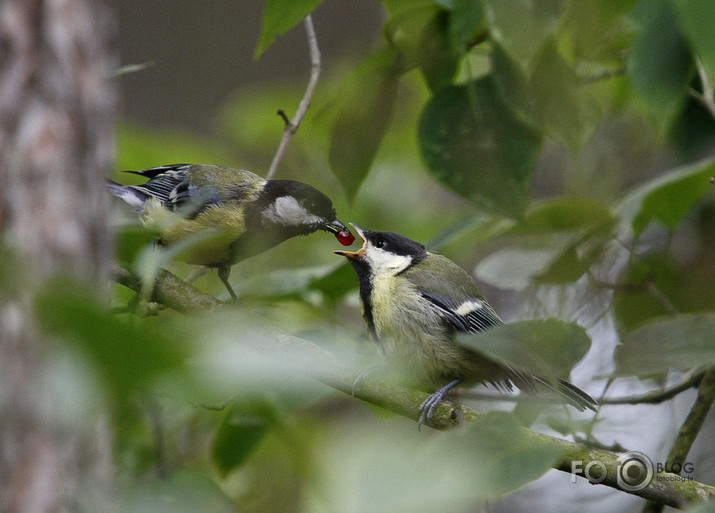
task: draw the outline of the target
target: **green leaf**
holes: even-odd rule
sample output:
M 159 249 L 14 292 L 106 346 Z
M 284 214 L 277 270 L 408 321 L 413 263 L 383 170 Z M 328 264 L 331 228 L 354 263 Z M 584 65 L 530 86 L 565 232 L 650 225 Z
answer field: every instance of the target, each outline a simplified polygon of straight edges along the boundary
M 115 509 L 119 511 L 132 512 L 173 513 L 193 513 L 199 511 L 210 511 L 214 513 L 232 513 L 237 511 L 237 507 L 222 491 L 213 481 L 204 474 L 180 470 L 171 473 L 169 477 L 152 480 L 146 479 L 136 480 L 129 489 L 119 490 L 118 495 L 118 502 Z
M 536 282 L 548 284 L 563 284 L 575 282 L 588 271 L 601 255 L 605 245 L 610 239 L 610 225 L 597 227 L 575 240 L 565 248 L 557 258 L 553 260 L 547 268 L 535 277 Z
M 614 215 L 609 205 L 603 201 L 593 198 L 574 196 L 560 196 L 541 200 L 532 205 L 528 211 L 522 224 L 516 225 L 512 231 L 516 233 L 532 232 L 537 233 L 552 231 L 570 231 L 608 224 L 614 221 Z
M 79 347 L 94 363 L 100 370 L 99 375 L 106 380 L 116 397 L 121 397 L 129 391 L 148 386 L 154 378 L 181 367 L 188 352 L 188 347 L 180 336 L 165 323 L 159 328 L 148 322 L 130 323 L 114 315 L 97 304 L 96 298 L 82 293 L 75 284 L 68 282 L 60 282 L 46 286 L 46 292 L 38 296 L 35 307 L 38 322 L 45 331 Z
M 703 368 L 715 365 L 715 312 L 695 314 L 684 314 L 658 318 L 648 321 L 626 335 L 624 343 L 616 348 L 616 376 L 639 376 L 646 377 L 659 375 L 671 369 L 686 371 L 693 368 Z
M 446 11 L 440 11 L 428 21 L 421 34 L 419 48 L 421 55 L 421 70 L 429 87 L 433 91 L 450 84 L 456 72 L 460 53 L 454 49 L 450 41 L 448 33 L 450 14 Z
M 542 50 L 535 61 L 535 67 L 530 81 L 531 93 L 534 97 L 533 115 L 544 130 L 564 142 L 575 153 L 594 132 L 598 124 L 594 103 L 579 86 L 578 78 L 575 72 L 558 51 L 555 42 L 550 41 Z
M 224 479 L 232 471 L 241 466 L 255 450 L 270 429 L 270 422 L 272 415 L 260 408 L 246 408 L 246 404 L 233 406 L 226 412 L 214 438 L 212 449 L 212 457 Z
M 558 455 L 558 448 L 537 443 L 529 438 L 513 416 L 502 412 L 493 412 L 481 416 L 468 427 L 462 447 L 476 447 L 476 454 L 467 454 L 473 461 L 479 461 L 479 466 L 472 464 L 473 468 L 481 467 L 475 477 L 475 486 L 490 491 L 490 495 L 496 497 L 518 488 L 538 478 L 546 472 L 555 461 Z
M 452 44 L 455 49 L 461 51 L 466 51 L 468 45 L 486 29 L 486 19 L 482 0 L 455 0 L 453 9 L 450 14 L 449 27 L 449 33 Z
M 123 227 L 116 232 L 117 260 L 125 265 L 132 265 L 143 250 L 151 245 L 157 236 L 154 232 L 141 225 L 131 225 Z
M 454 50 L 449 40 L 448 33 L 449 12 L 433 4 L 424 5 L 419 4 L 413 8 L 402 11 L 387 22 L 384 29 L 386 38 L 399 54 L 400 65 L 405 71 L 419 66 L 430 89 L 435 90 L 444 85 L 448 85 L 455 74 L 460 53 Z
M 327 264 L 291 269 L 280 269 L 258 276 L 253 276 L 240 282 L 238 292 L 241 297 L 248 296 L 284 296 L 296 294 L 307 290 L 311 284 L 334 274 L 337 269 L 346 263 L 336 259 L 337 261 Z
M 497 361 L 537 376 L 555 380 L 568 377 L 570 370 L 586 353 L 590 347 L 590 339 L 584 328 L 575 323 L 569 323 L 555 319 L 536 319 L 505 324 L 477 334 L 462 335 L 457 338 L 460 343 Z
M 499 412 L 482 415 L 474 422 L 445 436 L 424 437 L 411 425 L 381 422 L 379 438 L 375 436 L 375 425 L 354 422 L 337 428 L 314 449 L 319 462 L 316 475 L 326 492 L 320 497 L 326 503 L 326 509 L 344 512 L 399 512 L 469 511 L 474 509 L 474 504 L 500 496 L 542 476 L 556 460 L 558 448 L 532 440 L 509 414 Z
M 627 196 L 619 207 L 620 213 L 625 222 L 629 222 L 637 235 L 652 221 L 658 221 L 670 228 L 675 228 L 686 215 L 712 186 L 709 182 L 709 177 L 715 175 L 715 159 L 710 159 L 677 169 L 654 179 L 638 188 Z
M 679 32 L 675 10 L 669 0 L 642 0 L 636 10 L 636 17 L 640 19 L 641 30 L 628 59 L 627 72 L 634 89 L 644 101 L 653 122 L 663 131 L 667 130 L 685 104 L 692 60 L 686 42 Z
M 502 102 L 496 91 L 491 77 L 487 77 L 463 86 L 444 88 L 436 93 L 424 109 L 419 124 L 419 141 L 422 154 L 433 176 L 459 194 L 488 210 L 517 218 L 522 216 L 528 201 L 528 185 L 532 169 L 540 150 L 541 139 L 539 134 L 519 121 Z
M 710 273 L 702 271 L 709 255 L 706 247 L 689 255 L 692 260 L 677 262 L 669 250 L 654 251 L 630 260 L 627 267 L 614 291 L 613 306 L 620 331 L 630 330 L 655 317 L 666 315 L 675 311 L 693 313 L 715 309 L 715 295 L 711 294 L 715 287 L 715 277 Z
M 678 15 L 679 25 L 695 54 L 701 61 L 711 84 L 715 84 L 715 31 L 713 31 L 712 21 L 715 17 L 715 3 L 710 0 L 672 0 Z
M 492 39 L 504 49 L 519 65 L 523 70 L 527 71 L 531 69 L 532 62 L 554 31 L 560 16 L 563 0 L 541 0 L 537 1 L 523 0 L 484 0 L 484 7 Z
M 317 7 L 323 0 L 265 0 L 261 32 L 257 46 L 254 55 L 256 59 L 271 45 L 276 38 L 287 32 L 301 21 Z
M 329 161 L 333 171 L 341 183 L 349 200 L 353 199 L 369 171 L 390 120 L 396 96 L 399 75 L 395 66 L 395 54 L 393 50 L 386 50 L 371 56 L 359 66 L 354 75 L 355 82 L 350 89 L 336 118 L 330 142 Z

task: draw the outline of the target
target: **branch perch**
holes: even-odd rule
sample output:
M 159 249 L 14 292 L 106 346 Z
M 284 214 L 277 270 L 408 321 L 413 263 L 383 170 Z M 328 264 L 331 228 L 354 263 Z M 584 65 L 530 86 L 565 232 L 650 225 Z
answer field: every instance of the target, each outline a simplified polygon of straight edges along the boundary
M 308 341 L 284 334 L 275 334 L 262 340 L 268 349 L 314 362 L 310 377 L 335 389 L 413 420 L 417 421 L 420 415 L 419 406 L 427 396 L 425 393 L 402 386 L 375 380 L 361 381 L 359 386 L 354 390 L 354 383 L 360 372 L 347 366 L 331 353 Z M 535 442 L 558 448 L 561 456 L 552 468 L 571 474 L 573 461 L 581 461 L 584 469 L 591 462 L 602 463 L 606 469 L 606 476 L 600 484 L 656 502 L 679 508 L 709 499 L 715 499 L 715 487 L 695 481 L 678 481 L 678 475 L 664 472 L 655 473 L 653 481 L 644 489 L 633 492 L 621 489 L 616 478 L 618 456 L 614 453 L 561 439 L 524 428 L 526 435 Z M 223 305 L 218 300 L 182 282 L 173 274 L 164 271 L 157 277 L 152 300 L 170 299 L 165 305 L 182 313 L 197 312 L 207 307 L 214 308 Z M 433 417 L 425 424 L 435 429 L 446 429 L 477 419 L 480 414 L 469 408 L 462 406 L 455 408 L 443 402 L 438 405 Z M 115 274 L 118 282 L 136 291 L 140 290 L 142 284 L 126 270 L 125 272 Z M 188 291 L 193 296 L 182 298 L 182 291 Z

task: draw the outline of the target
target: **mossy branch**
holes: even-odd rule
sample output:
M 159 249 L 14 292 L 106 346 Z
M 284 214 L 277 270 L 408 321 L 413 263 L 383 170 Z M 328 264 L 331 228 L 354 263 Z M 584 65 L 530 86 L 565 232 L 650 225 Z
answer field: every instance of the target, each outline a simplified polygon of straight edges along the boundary
M 420 415 L 419 407 L 427 395 L 422 392 L 402 386 L 373 379 L 362 380 L 358 387 L 353 387 L 360 371 L 347 366 L 334 355 L 311 342 L 288 335 L 277 333 L 261 342 L 274 346 L 265 348 L 288 356 L 293 355 L 312 362 L 311 377 L 335 389 L 413 420 L 417 421 Z M 593 462 L 606 469 L 605 476 L 592 476 L 603 479 L 600 484 L 662 504 L 678 508 L 715 498 L 715 488 L 700 482 L 680 479 L 677 475 L 665 472 L 656 472 L 651 483 L 641 490 L 633 491 L 624 490 L 618 483 L 618 455 L 583 444 L 565 440 L 524 428 L 526 435 L 536 443 L 555 447 L 561 455 L 552 468 L 584 477 L 583 469 Z M 183 282 L 173 274 L 163 271 L 158 276 L 153 290 L 152 299 L 180 312 L 189 313 L 222 306 L 221 302 Z M 424 424 L 435 429 L 443 430 L 476 420 L 480 414 L 464 406 L 455 407 L 443 401 L 436 407 L 433 417 Z M 141 282 L 126 270 L 114 274 L 118 282 L 136 291 L 141 290 Z M 573 462 L 579 462 L 577 471 L 573 472 Z M 181 297 L 186 292 L 189 296 Z

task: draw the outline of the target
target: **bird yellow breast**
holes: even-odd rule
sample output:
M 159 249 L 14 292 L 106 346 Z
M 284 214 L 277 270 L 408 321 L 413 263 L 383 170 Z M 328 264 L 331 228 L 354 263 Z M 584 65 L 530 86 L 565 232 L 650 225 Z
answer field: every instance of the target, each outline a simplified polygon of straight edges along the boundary
M 173 246 L 178 250 L 177 258 L 191 264 L 214 266 L 225 264 L 231 258 L 230 244 L 246 231 L 242 208 L 229 204 L 223 204 L 219 206 L 210 206 L 194 218 L 188 219 L 164 207 L 158 200 L 150 199 L 146 203 L 142 216 L 142 221 L 146 227 L 156 232 L 160 235 L 162 243 Z

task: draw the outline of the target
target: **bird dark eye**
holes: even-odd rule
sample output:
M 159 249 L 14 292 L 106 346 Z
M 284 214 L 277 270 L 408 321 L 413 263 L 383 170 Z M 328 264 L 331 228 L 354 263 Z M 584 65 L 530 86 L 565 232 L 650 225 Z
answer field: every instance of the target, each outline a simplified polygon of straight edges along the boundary
M 384 248 L 386 245 L 387 244 L 385 239 L 381 238 L 379 238 L 375 240 L 374 245 L 377 248 Z

